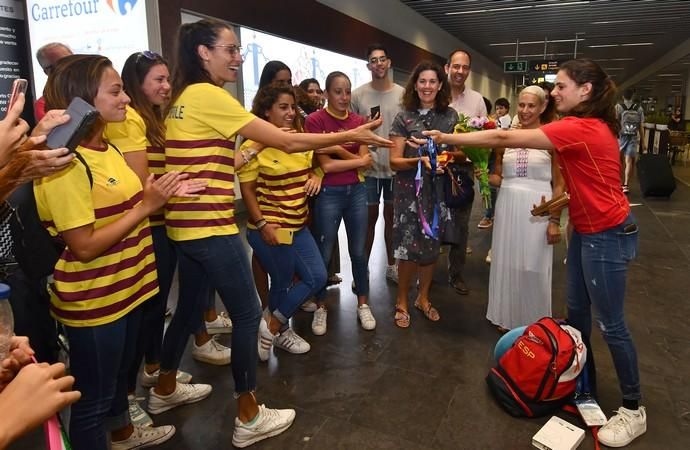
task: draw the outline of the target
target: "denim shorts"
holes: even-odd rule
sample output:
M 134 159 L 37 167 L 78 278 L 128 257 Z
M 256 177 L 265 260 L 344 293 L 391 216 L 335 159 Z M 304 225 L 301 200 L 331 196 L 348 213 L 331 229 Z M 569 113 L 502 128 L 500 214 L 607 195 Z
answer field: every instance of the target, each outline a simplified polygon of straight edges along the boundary
M 392 190 L 393 178 L 385 178 L 365 177 L 365 182 L 367 194 L 367 205 L 379 205 L 382 191 L 383 193 L 383 203 L 392 204 L 393 199 Z
M 621 134 L 618 139 L 620 151 L 627 157 L 636 157 L 638 149 L 639 144 L 639 140 L 637 135 L 629 135 Z

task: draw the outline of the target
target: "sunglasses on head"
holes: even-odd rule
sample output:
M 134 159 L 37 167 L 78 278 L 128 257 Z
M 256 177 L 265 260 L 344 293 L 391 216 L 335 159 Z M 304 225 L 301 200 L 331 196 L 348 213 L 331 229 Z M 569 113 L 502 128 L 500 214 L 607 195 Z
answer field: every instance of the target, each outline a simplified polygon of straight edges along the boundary
M 141 58 L 145 58 L 151 61 L 154 61 L 162 59 L 161 55 L 155 52 L 148 50 L 143 51 L 138 53 L 135 62 L 137 65 L 141 59 Z

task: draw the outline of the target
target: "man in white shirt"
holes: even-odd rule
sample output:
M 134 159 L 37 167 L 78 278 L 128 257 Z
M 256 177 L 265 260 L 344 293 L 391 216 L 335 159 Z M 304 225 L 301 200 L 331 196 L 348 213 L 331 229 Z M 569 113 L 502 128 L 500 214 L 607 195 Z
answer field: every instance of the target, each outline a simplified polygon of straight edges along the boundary
M 382 125 L 373 132 L 387 139 L 394 119 L 400 110 L 404 88 L 394 83 L 389 76 L 391 61 L 385 48 L 379 44 L 371 44 L 367 50 L 367 67 L 370 71 L 372 78 L 370 82 L 354 90 L 352 94 L 351 105 L 352 111 L 364 117 L 370 116 L 378 110 L 383 120 Z M 385 223 L 384 235 L 388 264 L 386 275 L 391 281 L 397 282 L 397 268 L 393 254 L 392 243 L 393 211 L 392 183 L 394 174 L 390 167 L 388 147 L 369 147 L 374 164 L 365 172 L 365 182 L 367 190 L 368 216 L 367 255 L 370 255 L 373 243 L 376 223 L 378 219 L 380 199 L 382 195 L 384 204 L 383 213 Z
M 450 105 L 460 114 L 471 117 L 487 117 L 487 109 L 482 95 L 466 86 L 466 82 L 471 70 L 471 54 L 458 48 L 450 54 L 445 67 L 451 92 L 452 101 Z M 448 275 L 450 284 L 460 296 L 469 294 L 469 290 L 466 285 L 462 273 L 465 265 L 470 214 L 472 207 L 471 203 L 464 207 L 452 210 L 453 218 L 453 224 L 456 229 L 457 243 L 451 244 L 448 259 Z M 471 161 L 457 161 L 470 177 L 474 178 L 473 167 Z

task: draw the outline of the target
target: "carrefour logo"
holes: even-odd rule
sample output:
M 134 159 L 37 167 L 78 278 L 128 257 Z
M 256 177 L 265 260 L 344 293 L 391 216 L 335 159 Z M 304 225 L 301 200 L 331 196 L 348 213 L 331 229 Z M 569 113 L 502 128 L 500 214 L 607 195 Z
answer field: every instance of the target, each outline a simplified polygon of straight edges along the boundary
M 101 0 L 65 0 L 57 2 L 51 2 L 47 0 L 46 2 L 35 2 L 30 8 L 32 19 L 37 22 L 72 17 L 94 15 L 100 13 Z M 114 13 L 122 15 L 128 15 L 133 9 L 139 0 L 105 0 L 105 2 Z
M 85 16 L 97 14 L 100 0 L 66 0 L 55 4 L 47 5 L 37 2 L 31 6 L 31 14 L 32 18 L 35 22 L 78 16 Z
M 138 0 L 106 0 L 106 4 L 107 3 L 111 10 L 115 11 L 114 3 L 116 4 L 121 15 L 125 15 L 132 11 L 136 4 Z

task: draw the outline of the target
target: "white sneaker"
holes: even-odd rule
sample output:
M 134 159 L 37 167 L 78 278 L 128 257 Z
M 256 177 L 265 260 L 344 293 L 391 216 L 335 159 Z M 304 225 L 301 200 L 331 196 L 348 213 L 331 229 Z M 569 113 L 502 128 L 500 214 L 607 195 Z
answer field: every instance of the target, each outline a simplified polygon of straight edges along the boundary
M 128 395 L 128 409 L 132 425 L 142 427 L 149 427 L 153 425 L 153 421 L 140 405 L 137 399 L 134 395 Z
M 311 327 L 314 335 L 320 336 L 326 334 L 327 328 L 327 310 L 323 307 L 318 307 L 314 314 Z
M 152 374 L 148 374 L 145 369 L 143 371 L 140 380 L 142 386 L 148 388 L 153 387 L 157 384 L 160 370 L 155 370 Z M 184 384 L 189 384 L 192 379 L 192 375 L 184 371 L 178 370 L 176 374 L 176 382 Z
M 641 407 L 637 410 L 630 410 L 623 407 L 620 407 L 614 416 L 610 418 L 606 424 L 599 429 L 598 434 L 598 439 L 601 444 L 610 447 L 622 447 L 626 446 L 639 436 L 646 432 L 646 412 L 644 407 Z
M 294 420 L 296 414 L 294 409 L 270 409 L 265 407 L 265 405 L 259 405 L 259 412 L 251 425 L 242 423 L 238 418 L 235 418 L 235 428 L 233 434 L 232 444 L 236 447 L 241 448 L 247 447 L 261 440 L 278 435 L 290 427 Z
M 386 273 L 386 278 L 390 281 L 395 282 L 393 283 L 398 283 L 398 269 L 397 264 L 395 264 L 387 266 Z
M 288 328 L 288 329 L 276 336 L 273 345 L 290 353 L 297 354 L 302 354 L 308 352 L 310 349 L 310 344 L 295 332 L 292 328 Z
M 111 442 L 111 450 L 126 450 L 152 447 L 163 443 L 172 438 L 175 433 L 175 427 L 171 425 L 168 425 L 156 427 L 143 427 L 134 425 L 133 433 L 126 440 L 120 441 L 115 441 Z
M 315 312 L 318 307 L 316 303 L 312 300 L 308 300 L 300 306 L 301 310 L 307 312 L 311 313 Z
M 177 383 L 175 390 L 172 394 L 166 395 L 160 395 L 155 392 L 154 388 L 150 388 L 150 395 L 148 405 L 148 411 L 152 414 L 158 414 L 169 410 L 177 406 L 194 403 L 202 400 L 208 397 L 212 391 L 212 386 L 207 384 L 183 384 Z
M 491 264 L 492 258 L 492 251 L 493 250 L 489 249 L 486 257 L 485 260 L 486 263 Z
M 367 330 L 371 330 L 375 329 L 376 325 L 376 321 L 371 311 L 370 307 L 366 304 L 361 304 L 357 309 L 357 315 L 363 329 Z
M 207 332 L 212 335 L 215 334 L 226 334 L 232 332 L 232 323 L 230 319 L 225 312 L 222 312 L 217 315 L 216 319 L 210 322 L 206 321 L 205 322 Z
M 270 352 L 272 347 L 274 343 L 275 337 L 270 331 L 267 324 L 265 319 L 262 317 L 260 321 L 259 327 L 258 340 L 258 354 L 260 361 L 264 362 L 268 360 L 270 356 Z
M 215 336 L 204 344 L 198 347 L 195 342 L 192 351 L 192 356 L 195 360 L 214 365 L 227 365 L 231 363 L 231 349 L 222 345 L 217 341 Z

